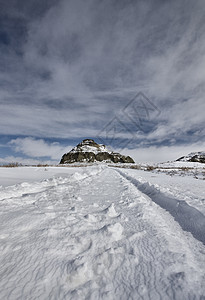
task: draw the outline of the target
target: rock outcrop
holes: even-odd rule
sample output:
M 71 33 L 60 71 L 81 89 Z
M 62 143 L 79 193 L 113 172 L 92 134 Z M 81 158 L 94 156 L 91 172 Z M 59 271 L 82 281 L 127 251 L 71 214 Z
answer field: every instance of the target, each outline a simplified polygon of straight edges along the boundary
M 125 156 L 118 153 L 111 152 L 107 149 L 105 145 L 99 144 L 97 144 L 94 140 L 90 139 L 85 139 L 75 147 L 69 152 L 63 155 L 61 159 L 60 164 L 68 164 L 78 162 L 100 162 L 127 163 L 134 163 L 134 160 L 129 156 Z
M 188 156 L 183 156 L 176 160 L 176 161 L 180 161 L 193 162 L 205 163 L 205 152 L 194 152 L 187 155 Z

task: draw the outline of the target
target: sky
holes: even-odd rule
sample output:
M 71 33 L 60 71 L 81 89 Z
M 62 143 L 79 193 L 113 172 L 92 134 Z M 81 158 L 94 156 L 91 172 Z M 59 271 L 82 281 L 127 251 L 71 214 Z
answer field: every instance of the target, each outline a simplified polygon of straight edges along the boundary
M 58 163 L 62 155 L 85 138 L 90 138 L 109 146 L 115 151 L 130 155 L 138 162 L 160 162 L 176 159 L 191 152 L 205 150 L 205 29 L 205 0 L 154 0 L 86 0 L 0 0 L 0 163 L 17 162 L 26 164 L 47 163 Z

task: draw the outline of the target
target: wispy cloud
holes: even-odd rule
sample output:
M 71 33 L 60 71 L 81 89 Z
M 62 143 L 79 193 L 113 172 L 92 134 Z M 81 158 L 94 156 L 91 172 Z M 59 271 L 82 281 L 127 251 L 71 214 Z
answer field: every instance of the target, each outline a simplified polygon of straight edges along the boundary
M 204 20 L 205 8 L 204 1 L 161 1 L 115 1 L 81 0 L 39 1 L 12 0 L 12 5 L 4 4 L 0 16 L 2 32 L 0 36 L 0 102 L 1 106 L 0 119 L 0 134 L 32 136 L 38 138 L 58 138 L 95 137 L 104 126 L 141 90 L 161 111 L 155 126 L 145 133 L 136 131 L 134 148 L 167 145 L 192 144 L 204 139 L 204 118 L 205 104 L 204 100 L 205 84 L 205 25 Z M 25 141 L 21 143 L 26 148 Z M 24 150 L 18 146 L 25 154 Z

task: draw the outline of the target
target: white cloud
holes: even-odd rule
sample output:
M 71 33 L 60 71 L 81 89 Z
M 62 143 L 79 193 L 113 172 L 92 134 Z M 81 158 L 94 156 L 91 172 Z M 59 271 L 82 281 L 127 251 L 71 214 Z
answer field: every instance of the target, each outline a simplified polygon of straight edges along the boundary
M 71 146 L 63 147 L 57 143 L 46 143 L 44 140 L 31 138 L 18 138 L 12 141 L 8 144 L 13 147 L 14 147 L 15 151 L 23 154 L 29 157 L 28 158 L 24 158 L 16 156 L 9 156 L 0 159 L 0 163 L 3 164 L 3 163 L 16 162 L 24 164 L 37 164 L 41 163 L 54 164 L 58 164 L 63 154 L 68 152 L 71 150 Z M 176 146 L 162 146 L 158 147 L 154 146 L 148 147 L 140 147 L 136 149 L 130 149 L 126 148 L 122 150 L 117 148 L 113 149 L 114 152 L 119 152 L 125 155 L 130 155 L 134 159 L 136 163 L 141 163 L 145 162 L 150 163 L 162 162 L 171 161 L 175 160 L 182 156 L 186 155 L 192 152 L 204 151 L 205 147 L 205 142 L 196 142 L 198 143 Z M 45 155 L 51 158 L 51 160 L 45 159 Z
M 159 147 L 153 146 L 145 148 L 129 149 L 125 149 L 121 152 L 125 155 L 129 155 L 134 159 L 136 163 L 146 163 L 144 162 L 151 163 L 173 161 L 192 152 L 204 151 L 205 147 L 205 142 L 199 142 L 195 144 L 184 145 L 178 146 L 163 146 Z
M 24 158 L 16 156 L 7 156 L 3 158 L 0 158 L 0 165 L 4 165 L 12 163 L 16 163 L 24 165 L 33 165 L 44 164 L 53 165 L 60 163 L 57 161 L 45 160 L 41 160 L 29 158 Z
M 66 153 L 71 150 L 71 147 L 63 147 L 57 143 L 47 143 L 42 139 L 36 139 L 29 137 L 25 138 L 20 138 L 14 139 L 9 142 L 9 145 L 13 146 L 16 152 L 18 152 L 28 156 L 29 157 L 33 158 L 46 157 L 50 157 L 52 161 L 53 160 L 57 160 L 59 162 L 63 154 Z

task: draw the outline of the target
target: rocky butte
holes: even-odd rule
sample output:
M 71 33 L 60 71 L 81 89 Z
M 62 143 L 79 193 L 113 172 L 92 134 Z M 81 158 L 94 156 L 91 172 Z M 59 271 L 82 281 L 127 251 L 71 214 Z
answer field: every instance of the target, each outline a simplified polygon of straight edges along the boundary
M 125 156 L 118 153 L 115 153 L 108 150 L 105 145 L 99 144 L 97 144 L 94 140 L 90 139 L 85 139 L 75 147 L 69 152 L 63 155 L 61 159 L 60 164 L 68 164 L 78 162 L 106 162 L 111 163 L 109 162 L 118 163 L 134 163 L 134 160 L 129 156 Z

